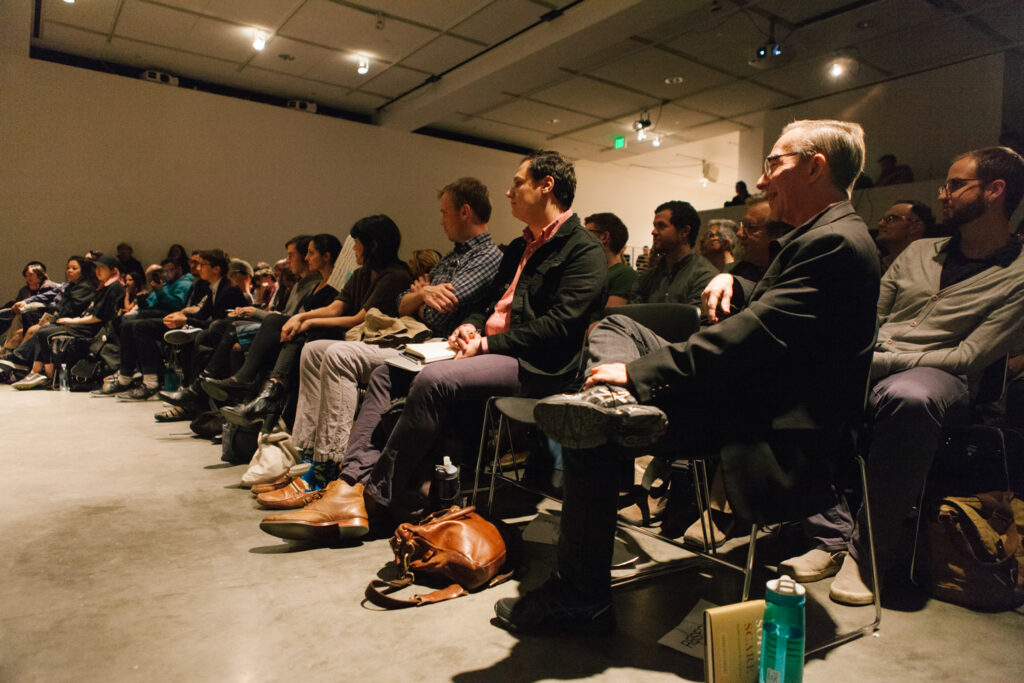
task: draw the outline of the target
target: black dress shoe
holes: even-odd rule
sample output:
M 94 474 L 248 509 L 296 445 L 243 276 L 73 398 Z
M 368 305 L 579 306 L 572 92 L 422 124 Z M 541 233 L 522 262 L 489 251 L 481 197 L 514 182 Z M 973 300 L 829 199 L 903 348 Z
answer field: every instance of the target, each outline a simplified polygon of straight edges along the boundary
M 200 378 L 202 389 L 212 398 L 217 401 L 236 400 L 243 400 L 249 398 L 255 391 L 257 387 L 256 382 L 240 382 L 232 376 L 225 379 L 215 379 L 204 376 Z
M 284 384 L 268 379 L 264 384 L 258 396 L 251 401 L 242 405 L 221 407 L 220 412 L 227 421 L 240 426 L 249 426 L 260 421 L 264 422 L 264 431 L 269 432 L 276 423 L 284 406 L 286 395 Z

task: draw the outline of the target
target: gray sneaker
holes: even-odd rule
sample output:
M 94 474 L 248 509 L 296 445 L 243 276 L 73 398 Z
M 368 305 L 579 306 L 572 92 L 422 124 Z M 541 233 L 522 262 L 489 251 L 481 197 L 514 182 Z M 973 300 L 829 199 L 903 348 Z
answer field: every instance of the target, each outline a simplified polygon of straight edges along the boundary
M 25 378 L 11 385 L 14 389 L 21 390 L 27 390 L 39 388 L 44 388 L 50 385 L 51 379 L 44 374 L 40 373 L 29 373 Z
M 601 384 L 578 393 L 553 395 L 539 401 L 534 410 L 534 416 L 538 425 L 546 435 L 566 447 L 577 449 L 595 448 L 610 441 L 624 447 L 642 447 L 656 442 L 665 432 L 668 422 L 666 415 L 657 407 L 639 404 L 627 389 Z
M 181 328 L 170 330 L 164 334 L 164 340 L 168 343 L 174 345 L 182 345 L 192 343 L 197 336 L 204 331 L 200 328 L 187 325 Z

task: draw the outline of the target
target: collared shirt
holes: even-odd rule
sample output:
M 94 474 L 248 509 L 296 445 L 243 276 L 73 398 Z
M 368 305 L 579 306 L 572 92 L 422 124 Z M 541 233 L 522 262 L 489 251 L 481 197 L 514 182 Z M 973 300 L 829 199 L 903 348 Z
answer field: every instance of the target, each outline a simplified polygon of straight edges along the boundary
M 939 250 L 946 253 L 946 258 L 941 270 L 940 287 L 942 289 L 963 281 L 993 266 L 998 266 L 1005 268 L 1011 264 L 1021 252 L 1021 243 L 1014 235 L 1004 245 L 991 254 L 981 259 L 972 259 L 965 256 L 961 249 L 962 235 L 958 232 Z
M 717 268 L 701 255 L 692 251 L 668 269 L 664 258 L 660 260 L 655 268 L 646 270 L 637 280 L 630 295 L 630 303 L 681 303 L 699 306 L 704 288 L 718 273 Z
M 484 232 L 464 242 L 455 244 L 453 249 L 430 270 L 430 281 L 432 285 L 450 283 L 458 302 L 457 309 L 446 314 L 428 306 L 422 308 L 423 321 L 435 336 L 448 337 L 468 311 L 484 298 L 497 272 L 502 256 L 501 251 L 494 245 L 490 232 Z M 411 290 L 407 289 L 398 296 L 399 301 Z
M 539 236 L 535 237 L 528 226 L 524 229 L 523 236 L 527 244 L 514 277 L 507 290 L 497 303 L 493 312 L 486 322 L 484 331 L 485 335 L 489 335 L 506 332 L 510 329 L 511 311 L 511 305 L 516 287 L 525 266 L 529 259 L 546 241 L 552 237 L 565 222 L 574 214 L 569 210 L 560 215 L 551 223 L 542 230 Z

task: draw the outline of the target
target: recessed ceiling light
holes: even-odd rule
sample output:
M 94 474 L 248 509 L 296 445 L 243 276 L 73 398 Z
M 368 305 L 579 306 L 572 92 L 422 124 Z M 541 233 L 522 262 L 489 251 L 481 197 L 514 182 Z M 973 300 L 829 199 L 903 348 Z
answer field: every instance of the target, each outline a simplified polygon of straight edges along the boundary
M 681 76 L 672 76 L 670 77 L 666 77 L 664 80 L 665 84 L 674 85 L 682 84 L 685 79 Z
M 369 60 L 364 57 L 359 57 L 357 72 L 358 74 L 363 75 L 367 74 L 369 70 Z
M 864 30 L 875 27 L 876 25 L 875 21 L 870 19 L 866 19 L 856 23 L 856 28 Z
M 550 124 L 556 124 L 560 122 L 561 121 L 557 118 L 551 118 L 553 119 L 549 119 L 548 122 Z
M 267 34 L 260 30 L 254 30 L 253 48 L 258 51 L 263 50 L 266 44 L 267 38 Z
M 837 78 L 841 76 L 845 73 L 845 68 L 843 64 L 837 61 L 831 64 L 829 68 L 829 75 L 834 78 Z

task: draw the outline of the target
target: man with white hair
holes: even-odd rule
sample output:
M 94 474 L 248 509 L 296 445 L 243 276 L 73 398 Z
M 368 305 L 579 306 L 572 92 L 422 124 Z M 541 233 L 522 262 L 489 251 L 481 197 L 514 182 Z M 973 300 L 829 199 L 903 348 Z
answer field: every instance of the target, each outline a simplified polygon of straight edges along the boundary
M 737 515 L 755 522 L 792 518 L 820 510 L 831 501 L 830 486 L 843 438 L 851 423 L 859 420 L 875 331 L 875 312 L 880 278 L 877 256 L 866 227 L 849 202 L 851 186 L 863 167 L 865 148 L 861 126 L 844 121 L 797 121 L 786 127 L 766 159 L 758 187 L 768 197 L 771 219 L 797 226 L 776 240 L 777 252 L 764 277 L 747 293 L 741 280 L 720 273 L 705 291 L 704 302 L 709 319 L 722 321 L 691 336 L 687 341 L 671 344 L 625 316 L 610 315 L 595 327 L 589 338 L 586 380 L 581 393 L 551 396 L 539 402 L 534 413 L 541 430 L 563 445 L 565 478 L 556 575 L 539 589 L 495 604 L 497 623 L 517 633 L 608 633 L 615 627 L 610 595 L 610 572 L 618 490 L 623 466 L 635 453 L 632 448 L 656 443 L 668 428 L 670 434 L 659 443 L 677 453 L 719 454 L 729 501 Z M 742 297 L 748 302 L 744 309 L 728 316 Z M 746 389 L 738 401 L 736 386 Z

